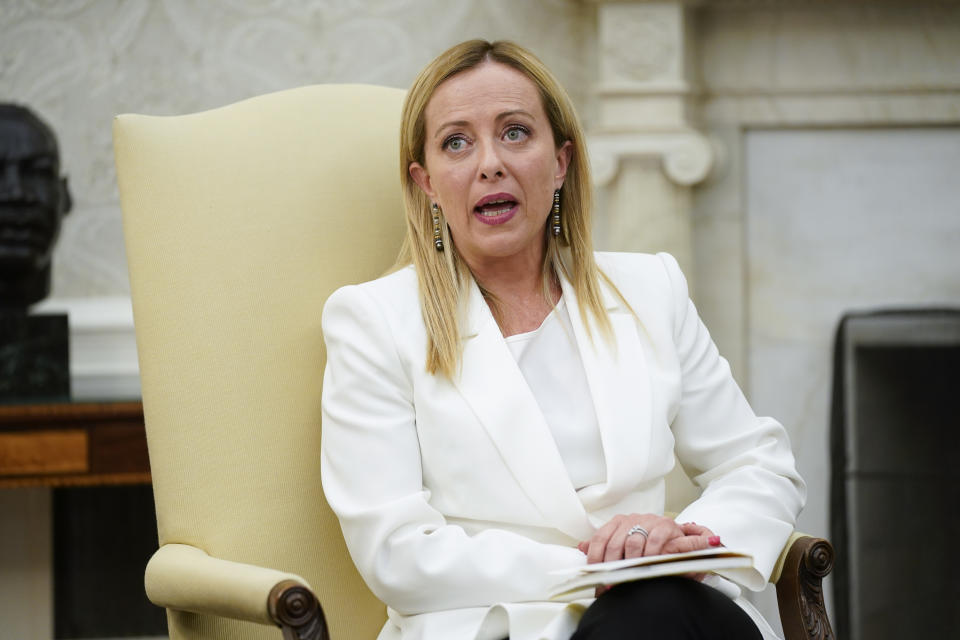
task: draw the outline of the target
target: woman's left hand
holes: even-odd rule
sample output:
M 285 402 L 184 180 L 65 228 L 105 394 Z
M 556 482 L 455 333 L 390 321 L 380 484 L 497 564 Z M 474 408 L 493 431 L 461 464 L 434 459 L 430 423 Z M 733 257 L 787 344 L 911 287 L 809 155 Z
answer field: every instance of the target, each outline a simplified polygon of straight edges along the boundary
M 716 536 L 709 528 L 693 523 L 685 523 L 680 525 L 684 535 L 681 537 L 675 538 L 666 543 L 661 552 L 665 554 L 677 553 L 681 553 L 709 548 L 722 546 L 719 536 Z
M 616 516 L 597 530 L 589 541 L 579 543 L 578 548 L 587 555 L 587 560 L 589 564 L 664 553 L 664 547 L 672 541 L 685 535 L 680 525 L 670 518 L 653 514 L 631 514 Z

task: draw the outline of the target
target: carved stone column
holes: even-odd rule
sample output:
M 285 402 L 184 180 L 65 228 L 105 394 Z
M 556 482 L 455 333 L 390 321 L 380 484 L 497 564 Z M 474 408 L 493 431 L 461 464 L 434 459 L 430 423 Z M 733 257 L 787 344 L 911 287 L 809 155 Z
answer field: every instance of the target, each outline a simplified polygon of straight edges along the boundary
M 597 245 L 610 250 L 669 251 L 675 255 L 688 275 L 693 273 L 693 257 L 691 223 L 691 187 L 705 179 L 714 163 L 714 152 L 707 138 L 693 127 L 697 119 L 693 99 L 695 86 L 689 3 L 681 0 L 666 1 L 628 0 L 612 1 L 594 0 L 598 6 L 599 79 L 595 89 L 597 100 L 597 121 L 588 135 L 591 158 L 598 192 Z

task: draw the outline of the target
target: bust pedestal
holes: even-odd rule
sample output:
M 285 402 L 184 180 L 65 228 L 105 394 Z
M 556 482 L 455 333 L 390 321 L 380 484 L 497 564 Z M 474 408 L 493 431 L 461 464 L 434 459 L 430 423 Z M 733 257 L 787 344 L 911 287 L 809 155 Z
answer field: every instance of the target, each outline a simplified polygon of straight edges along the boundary
M 70 401 L 70 387 L 68 337 L 68 320 L 66 314 L 42 314 L 32 315 L 20 310 L 0 310 L 0 403 Z

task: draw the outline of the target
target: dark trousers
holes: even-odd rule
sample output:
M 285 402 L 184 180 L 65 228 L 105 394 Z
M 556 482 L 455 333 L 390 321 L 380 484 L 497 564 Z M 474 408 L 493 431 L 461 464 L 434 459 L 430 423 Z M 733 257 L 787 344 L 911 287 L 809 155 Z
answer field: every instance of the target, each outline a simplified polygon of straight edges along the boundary
M 715 589 L 685 577 L 666 577 L 616 585 L 601 595 L 585 612 L 571 640 L 760 640 L 762 636 L 750 617 L 728 597 Z

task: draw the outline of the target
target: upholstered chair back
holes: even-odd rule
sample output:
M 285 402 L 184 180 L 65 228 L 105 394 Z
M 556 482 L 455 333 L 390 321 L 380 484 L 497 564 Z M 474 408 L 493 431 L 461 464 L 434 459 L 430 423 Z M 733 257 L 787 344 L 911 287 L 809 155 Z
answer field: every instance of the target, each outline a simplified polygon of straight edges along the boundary
M 320 483 L 321 391 L 325 354 L 320 321 L 324 300 L 339 286 L 375 278 L 391 266 L 402 242 L 403 220 L 397 141 L 403 91 L 362 85 L 320 85 L 269 94 L 205 112 L 175 117 L 124 115 L 114 121 L 115 145 L 160 546 L 190 545 L 215 558 L 297 574 L 311 586 L 325 609 L 333 639 L 374 638 L 385 619 L 385 607 L 369 593 L 352 565 L 336 521 L 324 499 Z M 279 629 L 210 615 L 168 611 L 170 638 L 280 638 Z M 182 589 L 190 586 L 161 585 L 156 589 Z

